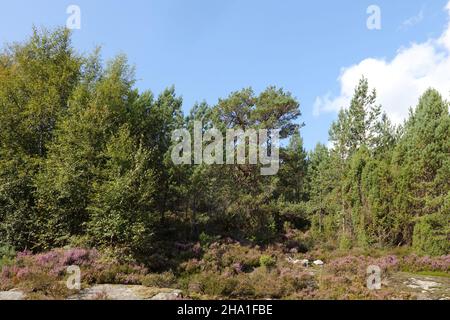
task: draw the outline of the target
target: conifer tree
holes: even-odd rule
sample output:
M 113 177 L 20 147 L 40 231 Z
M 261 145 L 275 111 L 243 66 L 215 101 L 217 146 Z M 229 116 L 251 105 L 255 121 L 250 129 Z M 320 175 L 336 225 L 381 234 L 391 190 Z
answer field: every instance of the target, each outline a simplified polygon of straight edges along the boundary
M 448 105 L 436 90 L 430 89 L 420 99 L 418 106 L 411 113 L 409 120 L 405 124 L 404 133 L 395 151 L 394 162 L 396 173 L 396 187 L 398 191 L 396 201 L 397 226 L 399 233 L 399 242 L 406 244 L 411 244 L 414 226 L 416 220 L 433 214 L 448 214 L 446 210 L 450 185 L 450 121 Z

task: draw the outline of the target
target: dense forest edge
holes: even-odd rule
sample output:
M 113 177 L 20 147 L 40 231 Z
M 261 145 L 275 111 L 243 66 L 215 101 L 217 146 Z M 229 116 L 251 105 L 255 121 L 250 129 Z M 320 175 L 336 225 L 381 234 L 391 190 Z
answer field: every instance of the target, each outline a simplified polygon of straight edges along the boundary
M 377 102 L 376 92 L 362 76 L 350 104 L 340 111 L 329 132 L 331 146 L 319 144 L 308 153 L 303 146 L 300 104 L 292 94 L 280 88 L 270 87 L 257 95 L 250 87 L 234 92 L 212 105 L 202 102 L 193 106 L 187 116 L 182 113 L 182 99 L 172 86 L 158 95 L 136 89 L 134 70 L 123 54 L 108 62 L 103 62 L 100 48 L 87 55 L 78 53 L 72 45 L 70 31 L 35 29 L 27 41 L 4 46 L 0 59 L 0 291 L 22 286 L 37 297 L 62 297 L 69 293 L 55 280 L 64 278 L 64 267 L 75 264 L 83 267 L 83 283 L 115 283 L 182 288 L 190 298 L 219 297 L 246 298 L 408 298 L 407 294 L 388 291 L 371 291 L 365 288 L 366 267 L 371 264 L 380 265 L 384 271 L 426 272 L 448 277 L 450 266 L 450 125 L 449 103 L 432 87 L 425 92 L 402 125 L 394 125 Z M 260 165 L 174 165 L 171 159 L 173 130 L 184 128 L 193 131 L 194 121 L 202 121 L 204 131 L 214 127 L 223 132 L 229 128 L 279 130 L 284 143 L 280 151 L 281 165 L 277 176 L 261 176 Z M 317 269 L 307 270 L 300 260 L 325 260 L 325 274 L 317 280 Z

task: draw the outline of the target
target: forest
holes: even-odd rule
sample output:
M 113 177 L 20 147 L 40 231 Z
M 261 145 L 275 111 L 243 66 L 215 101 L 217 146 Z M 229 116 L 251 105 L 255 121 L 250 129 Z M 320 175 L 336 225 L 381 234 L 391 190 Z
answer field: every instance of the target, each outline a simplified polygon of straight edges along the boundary
M 34 29 L 28 41 L 6 45 L 0 55 L 0 249 L 0 268 L 13 265 L 24 256 L 40 257 L 47 252 L 77 248 L 91 254 L 93 250 L 123 263 L 141 266 L 153 274 L 144 276 L 165 287 L 178 280 L 177 285 L 209 296 L 264 297 L 255 286 L 244 281 L 232 284 L 200 278 L 205 274 L 216 273 L 221 280 L 231 267 L 237 275 L 259 272 L 259 268 L 267 268 L 266 280 L 273 271 L 280 277 L 276 263 L 285 263 L 283 254 L 321 257 L 327 264 L 327 257 L 335 252 L 401 252 L 417 258 L 444 259 L 447 264 L 439 270 L 448 273 L 450 245 L 450 124 L 449 103 L 433 88 L 428 89 L 411 109 L 408 119 L 401 125 L 394 125 L 378 104 L 376 91 L 362 74 L 349 106 L 343 106 L 329 130 L 330 145 L 318 144 L 313 151 L 305 151 L 301 131 L 303 125 L 301 107 L 298 99 L 284 89 L 272 86 L 259 93 L 247 88 L 231 93 L 212 106 L 203 101 L 191 107 L 189 114 L 183 114 L 183 99 L 173 86 L 158 94 L 137 90 L 134 68 L 123 54 L 104 63 L 100 48 L 87 55 L 79 53 L 72 45 L 70 32 L 65 29 L 48 30 Z M 260 174 L 261 165 L 240 164 L 232 165 L 175 165 L 170 158 L 174 146 L 172 131 L 182 128 L 193 131 L 195 121 L 201 121 L 204 129 L 279 130 L 282 143 L 279 174 L 267 177 Z M 270 297 L 304 297 L 307 280 L 300 285 L 288 283 Z M 194 273 L 201 289 L 182 282 Z M 241 256 L 224 263 L 226 254 Z M 14 279 L 3 271 L 4 283 Z M 244 287 L 236 294 L 235 287 Z M 269 284 L 263 291 L 274 287 Z

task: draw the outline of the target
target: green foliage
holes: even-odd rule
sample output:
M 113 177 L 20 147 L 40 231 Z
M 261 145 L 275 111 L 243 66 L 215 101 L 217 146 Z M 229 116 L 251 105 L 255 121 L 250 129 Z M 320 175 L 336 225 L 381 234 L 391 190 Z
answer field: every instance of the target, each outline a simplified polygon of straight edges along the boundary
M 339 241 L 339 249 L 343 251 L 346 251 L 350 250 L 353 246 L 351 236 L 347 234 L 341 234 Z
M 91 205 L 87 209 L 91 217 L 87 225 L 88 232 L 100 245 L 119 246 L 126 246 L 133 250 L 144 250 L 149 243 L 155 218 L 152 214 L 153 196 L 155 190 L 153 172 L 148 166 L 150 154 L 134 145 L 128 129 L 125 127 L 120 129 L 117 135 L 113 137 L 106 147 L 105 158 L 107 162 L 105 168 L 100 174 L 101 178 L 99 182 L 93 185 Z
M 380 108 L 375 103 L 375 92 L 369 94 L 367 80 L 363 78 L 356 89 L 349 109 L 342 110 L 330 131 L 330 138 L 333 143 L 331 153 L 319 145 L 311 155 L 308 173 L 310 186 L 310 210 L 312 225 L 312 231 L 316 238 L 339 238 L 339 247 L 347 249 L 353 244 L 362 247 L 407 245 L 412 243 L 414 234 L 415 249 L 419 252 L 445 252 L 448 248 L 431 248 L 439 245 L 446 236 L 442 230 L 448 230 L 450 222 L 444 219 L 438 224 L 431 224 L 434 215 L 442 216 L 441 212 L 445 211 L 449 188 L 450 174 L 449 156 L 450 152 L 450 121 L 447 102 L 434 90 L 428 90 L 420 100 L 416 109 L 411 111 L 411 116 L 400 131 L 392 126 L 388 118 L 380 113 Z M 333 225 L 331 233 L 326 234 L 324 226 L 325 217 L 331 217 L 327 220 Z M 331 202 L 335 206 L 325 205 Z M 431 243 L 425 245 L 425 239 Z M 434 237 L 431 232 L 437 233 Z
M 202 232 L 199 236 L 199 240 L 202 247 L 203 248 L 207 248 L 213 243 L 217 241 L 218 239 L 217 237 L 211 236 L 207 234 L 204 232 Z
M 204 206 L 206 213 L 221 234 L 225 234 L 237 238 L 243 238 L 253 241 L 264 243 L 272 241 L 277 237 L 282 228 L 280 221 L 279 212 L 273 205 L 273 200 L 279 196 L 282 188 L 293 188 L 295 183 L 300 193 L 291 194 L 297 199 L 303 196 L 301 181 L 292 178 L 284 187 L 277 177 L 261 176 L 261 165 L 250 165 L 247 160 L 246 164 L 219 166 L 209 166 L 201 171 L 195 171 L 192 178 L 202 178 L 200 189 L 200 194 L 194 189 L 195 204 L 208 203 L 208 199 L 213 198 L 209 206 Z M 299 126 L 293 122 L 300 116 L 299 103 L 288 92 L 271 87 L 256 96 L 251 88 L 232 93 L 227 99 L 221 99 L 217 105 L 212 108 L 211 123 L 225 134 L 225 129 L 257 130 L 262 128 L 276 130 L 280 130 L 280 137 L 287 138 L 296 133 Z M 295 159 L 290 163 L 296 168 L 302 160 L 295 155 Z M 290 153 L 293 157 L 298 149 L 292 149 Z M 288 178 L 288 169 L 286 165 L 284 177 Z M 301 144 L 301 139 L 297 132 L 297 141 Z M 305 172 L 299 172 L 299 176 L 305 176 Z M 196 205 L 197 210 L 202 208 Z M 301 145 L 295 146 L 301 149 Z
M 284 201 L 289 202 L 300 203 L 308 200 L 307 169 L 308 164 L 307 159 L 307 154 L 303 146 L 303 140 L 298 129 L 291 138 L 288 147 L 282 150 L 281 151 L 281 168 L 277 175 L 279 180 L 275 195 L 277 195 Z
M 325 241 L 333 238 L 337 231 L 338 224 L 335 213 L 338 211 L 338 200 L 336 196 L 338 170 L 333 164 L 333 159 L 331 154 L 327 147 L 319 143 L 309 155 L 308 174 L 308 179 L 310 199 L 308 203 L 308 211 L 311 223 L 311 230 L 315 238 L 321 240 Z
M 260 265 L 261 267 L 270 268 L 274 267 L 276 265 L 276 261 L 272 256 L 266 255 L 262 255 L 259 260 Z
M 449 215 L 439 214 L 423 216 L 415 225 L 413 237 L 413 247 L 415 251 L 421 254 L 426 255 L 436 256 L 448 254 L 450 251 L 450 243 L 449 238 L 450 236 Z
M 33 181 L 48 152 L 48 146 L 53 138 L 57 121 L 67 112 L 68 99 L 79 81 L 81 60 L 74 52 L 71 46 L 70 34 L 67 30 L 59 29 L 52 32 L 34 29 L 33 34 L 25 43 L 11 45 L 0 54 L 0 218 L 0 238 L 20 249 L 32 246 L 36 236 L 35 231 L 38 225 L 34 209 L 35 201 L 34 197 L 35 187 Z
M 419 254 L 448 254 L 450 191 L 450 126 L 449 105 L 435 89 L 427 90 L 403 126 L 396 129 L 377 103 L 375 90 L 370 91 L 367 79 L 361 78 L 348 108 L 342 109 L 330 129 L 330 148 L 319 143 L 309 154 L 304 149 L 299 118 L 301 114 L 298 100 L 282 88 L 269 87 L 257 95 L 251 88 L 234 92 L 213 106 L 204 103 L 196 104 L 186 118 L 182 111 L 182 99 L 172 86 L 155 97 L 150 91 L 141 92 L 135 88 L 134 69 L 123 54 L 103 64 L 99 48 L 87 57 L 77 54 L 71 44 L 70 33 L 63 29 L 35 31 L 26 42 L 8 46 L 0 55 L 0 243 L 22 250 L 40 251 L 63 246 L 98 246 L 124 257 L 141 259 L 157 269 L 168 269 L 212 247 L 220 239 L 229 237 L 244 242 L 267 245 L 284 239 L 288 248 L 308 252 L 315 244 L 348 250 L 352 245 L 369 249 L 375 247 L 412 245 Z M 261 164 L 176 166 L 171 160 L 173 130 L 184 128 L 192 131 L 197 120 L 202 121 L 204 131 L 214 126 L 224 134 L 227 129 L 256 130 L 260 129 L 279 130 L 283 143 L 279 173 L 274 176 L 261 176 Z M 232 262 L 247 271 L 274 264 L 255 249 L 235 249 L 205 256 L 221 268 L 231 268 Z M 256 283 L 226 281 L 225 285 L 201 278 L 207 291 L 220 295 L 226 292 L 237 295 L 262 290 Z M 233 285 L 242 286 L 240 294 L 232 290 Z M 2 254 L 4 263 L 12 258 L 10 254 Z M 277 288 L 272 296 L 280 297 L 282 289 Z M 265 271 L 256 271 L 255 278 L 262 277 Z M 185 248 L 173 253 L 173 247 Z
M 448 103 L 444 101 L 438 92 L 430 89 L 421 98 L 417 107 L 405 125 L 405 131 L 395 150 L 394 157 L 395 182 L 396 194 L 394 211 L 397 217 L 399 232 L 403 242 L 409 244 L 411 243 L 416 218 L 438 213 L 444 209 L 446 198 L 450 189 L 450 119 Z
M 1 271 L 3 266 L 11 265 L 13 262 L 16 255 L 14 248 L 9 245 L 1 245 L 1 242 L 0 245 L 0 269 Z

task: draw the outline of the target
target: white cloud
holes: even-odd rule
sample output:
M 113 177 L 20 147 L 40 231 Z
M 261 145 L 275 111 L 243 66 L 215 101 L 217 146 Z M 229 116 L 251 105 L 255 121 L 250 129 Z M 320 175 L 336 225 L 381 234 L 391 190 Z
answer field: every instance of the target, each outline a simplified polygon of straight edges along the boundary
M 408 116 L 409 108 L 416 105 L 420 96 L 430 87 L 437 88 L 445 98 L 449 98 L 450 86 L 450 22 L 446 29 L 438 39 L 430 39 L 423 43 L 415 43 L 400 49 L 392 60 L 368 58 L 355 65 L 342 69 L 341 74 L 338 79 L 341 88 L 339 96 L 334 97 L 329 93 L 317 98 L 314 105 L 314 116 L 326 112 L 336 112 L 341 108 L 349 105 L 354 89 L 363 75 L 368 79 L 371 87 L 376 88 L 378 95 L 378 102 L 382 104 L 384 110 L 395 123 L 400 123 Z M 446 7 L 450 17 L 450 1 Z

